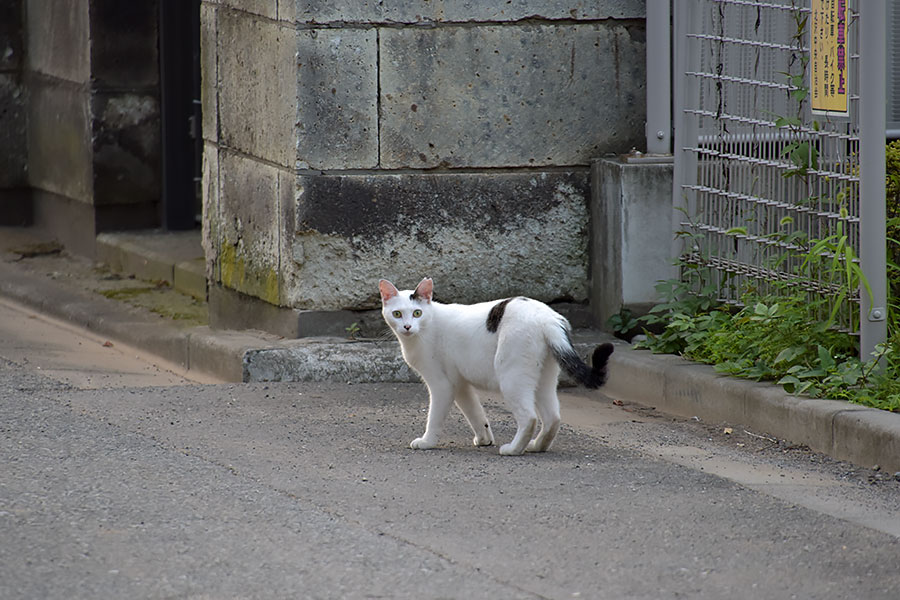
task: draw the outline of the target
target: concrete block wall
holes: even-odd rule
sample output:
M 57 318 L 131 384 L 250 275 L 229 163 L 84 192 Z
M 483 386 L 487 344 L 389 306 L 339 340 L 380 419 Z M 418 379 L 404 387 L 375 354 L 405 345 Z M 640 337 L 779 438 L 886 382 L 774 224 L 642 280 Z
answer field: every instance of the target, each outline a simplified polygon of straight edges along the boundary
M 295 311 L 363 310 L 378 307 L 377 280 L 384 276 L 409 287 L 425 275 L 435 277 L 438 297 L 463 303 L 523 293 L 544 300 L 588 301 L 590 159 L 643 144 L 644 104 L 644 2 L 640 0 L 574 1 L 516 0 L 512 2 L 331 0 L 205 1 L 201 4 L 204 162 L 204 239 L 210 280 L 220 292 L 244 295 Z
M 25 75 L 30 97 L 28 108 L 28 179 L 35 201 L 36 221 L 60 232 L 65 222 L 71 223 L 73 230 L 88 232 L 86 238 L 94 233 L 91 205 L 93 189 L 91 160 L 90 111 L 90 57 L 89 2 L 82 0 L 60 3 L 49 0 L 25 0 L 27 39 Z M 84 251 L 83 242 L 64 232 L 62 242 L 80 252 Z
M 208 275 L 211 281 L 275 305 L 281 305 L 278 272 L 281 257 L 281 211 L 291 204 L 281 198 L 292 191 L 296 156 L 296 32 L 293 22 L 278 18 L 277 2 L 205 2 L 201 4 L 201 56 L 204 154 L 203 158 L 204 248 L 208 263 Z
M 673 210 L 671 197 L 673 170 L 673 162 L 631 162 L 627 159 L 596 159 L 592 165 L 592 239 L 594 243 L 591 279 L 591 306 L 595 323 L 603 328 L 610 317 L 626 309 L 637 315 L 646 314 L 660 299 L 655 288 L 658 281 L 676 278 L 679 274 L 672 261 L 672 218 Z

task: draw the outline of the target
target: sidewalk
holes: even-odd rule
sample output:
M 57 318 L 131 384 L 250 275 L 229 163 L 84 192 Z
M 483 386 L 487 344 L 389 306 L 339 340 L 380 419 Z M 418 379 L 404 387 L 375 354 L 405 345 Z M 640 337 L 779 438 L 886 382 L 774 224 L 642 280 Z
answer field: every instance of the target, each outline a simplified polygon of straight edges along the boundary
M 313 338 L 289 340 L 257 331 L 213 330 L 206 325 L 203 286 L 205 278 L 198 233 L 105 234 L 98 238 L 98 255 L 117 270 L 138 277 L 132 280 L 67 253 L 21 229 L 0 227 L 0 294 L 44 313 L 162 357 L 188 371 L 196 371 L 233 382 L 314 381 L 345 383 L 419 381 L 402 360 L 396 340 L 353 340 L 338 338 Z M 610 360 L 610 379 L 603 393 L 619 400 L 654 406 L 660 411 L 748 429 L 797 444 L 868 468 L 876 465 L 889 472 L 900 471 L 900 415 L 837 401 L 792 397 L 774 385 L 718 376 L 711 367 L 635 349 L 598 331 L 578 331 L 575 339 L 583 355 L 600 341 L 615 341 L 616 349 Z

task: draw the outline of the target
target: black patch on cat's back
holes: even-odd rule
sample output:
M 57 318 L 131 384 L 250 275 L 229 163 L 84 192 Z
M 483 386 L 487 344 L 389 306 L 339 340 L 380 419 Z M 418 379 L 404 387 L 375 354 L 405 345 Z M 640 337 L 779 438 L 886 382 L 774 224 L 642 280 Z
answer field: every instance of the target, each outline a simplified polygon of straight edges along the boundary
M 486 320 L 486 327 L 489 333 L 496 333 L 498 329 L 508 303 L 515 298 L 509 298 L 495 304 L 491 309 Z

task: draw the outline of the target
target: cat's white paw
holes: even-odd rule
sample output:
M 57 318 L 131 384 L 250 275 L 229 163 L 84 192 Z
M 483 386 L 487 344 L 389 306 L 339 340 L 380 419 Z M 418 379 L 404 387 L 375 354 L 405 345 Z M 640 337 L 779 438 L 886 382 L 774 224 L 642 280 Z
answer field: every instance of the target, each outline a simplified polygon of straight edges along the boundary
M 492 446 L 494 443 L 494 437 L 492 432 L 488 426 L 484 432 L 479 435 L 476 435 L 473 439 L 473 444 L 476 446 Z
M 539 452 L 547 452 L 549 444 L 547 444 L 543 441 L 539 441 L 539 437 L 529 442 L 525 450 L 525 451 L 530 453 Z
M 501 446 L 499 450 L 500 455 L 505 455 L 509 456 L 516 455 L 521 455 L 524 453 L 523 450 L 518 450 L 514 447 L 512 443 L 508 443 Z
M 415 449 L 431 449 L 436 447 L 436 442 L 425 437 L 420 437 L 413 440 L 410 444 L 410 448 Z

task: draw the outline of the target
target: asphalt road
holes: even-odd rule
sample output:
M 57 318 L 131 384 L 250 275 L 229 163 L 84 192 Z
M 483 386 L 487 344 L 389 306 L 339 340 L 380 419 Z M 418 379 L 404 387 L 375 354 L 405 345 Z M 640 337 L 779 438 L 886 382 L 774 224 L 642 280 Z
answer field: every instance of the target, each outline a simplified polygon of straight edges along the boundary
M 6 305 L 0 315 L 0 598 L 732 598 L 899 598 L 900 589 L 900 483 L 889 474 L 855 468 L 753 432 L 668 417 L 639 406 L 618 406 L 600 394 L 565 394 L 563 430 L 547 454 L 501 458 L 495 448 L 474 448 L 461 416 L 453 414 L 441 449 L 414 452 L 406 446 L 424 427 L 425 391 L 423 385 L 196 384 L 136 356 L 71 329 L 53 332 L 54 324 Z M 486 405 L 499 441 L 511 438 L 515 425 L 502 405 L 491 399 Z M 85 358 L 99 346 L 103 361 L 98 365 Z M 46 326 L 46 337 L 30 339 Z

